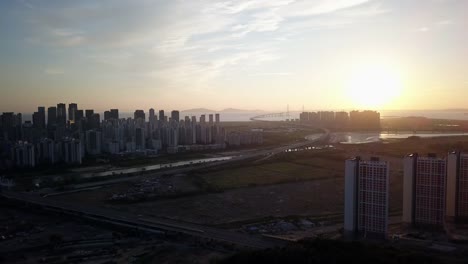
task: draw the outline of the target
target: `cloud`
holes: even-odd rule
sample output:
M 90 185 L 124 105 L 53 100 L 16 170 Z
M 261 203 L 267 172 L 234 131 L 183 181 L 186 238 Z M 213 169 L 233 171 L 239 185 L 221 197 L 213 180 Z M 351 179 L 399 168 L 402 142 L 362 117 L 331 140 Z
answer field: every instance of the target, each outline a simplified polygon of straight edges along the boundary
M 50 7 L 44 7 L 31 13 L 30 20 L 34 32 L 29 38 L 31 44 L 69 48 L 90 61 L 91 65 L 101 65 L 107 71 L 114 69 L 126 74 L 142 76 L 159 80 L 165 85 L 172 87 L 185 87 L 189 86 L 210 87 L 210 81 L 234 69 L 238 71 L 248 68 L 253 71 L 260 71 L 260 66 L 281 59 L 281 51 L 285 42 L 292 41 L 297 37 L 297 31 L 303 34 L 309 30 L 339 28 L 351 25 L 358 19 L 365 19 L 388 12 L 371 0 L 259 0 L 213 1 L 203 0 L 155 2 L 150 0 L 136 1 L 123 1 L 117 0 L 111 2 L 77 1 Z M 47 74 L 56 74 L 60 72 L 50 68 Z
M 372 2 L 372 0 L 330 0 L 310 1 L 302 0 L 304 1 L 299 1 L 293 5 L 291 5 L 284 9 L 284 14 L 287 16 L 306 16 L 326 14 L 332 13 L 338 11 L 349 8 L 358 6 L 367 3 Z
M 294 74 L 291 72 L 262 72 L 264 73 L 258 73 L 252 74 L 249 76 L 290 76 Z
M 252 15 L 252 17 L 249 22 L 250 23 L 244 24 L 238 24 L 231 29 L 236 33 L 232 35 L 236 37 L 241 37 L 251 32 L 262 32 L 273 31 L 277 30 L 279 26 L 284 19 L 284 18 L 277 14 L 277 9 L 273 9 L 266 12 L 263 12 Z
M 65 73 L 63 69 L 57 68 L 48 68 L 44 69 L 44 74 L 49 75 L 61 75 Z

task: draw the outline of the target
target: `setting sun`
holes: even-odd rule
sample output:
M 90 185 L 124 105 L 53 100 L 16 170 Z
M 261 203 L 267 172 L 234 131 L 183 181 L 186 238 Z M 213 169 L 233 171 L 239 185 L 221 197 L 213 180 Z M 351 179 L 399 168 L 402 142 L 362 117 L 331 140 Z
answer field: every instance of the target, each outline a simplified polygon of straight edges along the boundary
M 352 73 L 346 85 L 346 89 L 349 95 L 356 107 L 373 108 L 382 108 L 398 98 L 403 88 L 403 85 L 400 77 L 398 73 L 390 68 L 381 66 L 367 66 L 359 69 Z

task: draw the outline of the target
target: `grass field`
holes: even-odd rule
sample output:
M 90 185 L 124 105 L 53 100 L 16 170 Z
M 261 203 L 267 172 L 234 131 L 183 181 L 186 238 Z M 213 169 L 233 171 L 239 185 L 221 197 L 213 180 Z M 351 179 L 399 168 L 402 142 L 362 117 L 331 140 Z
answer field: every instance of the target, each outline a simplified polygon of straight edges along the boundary
M 262 164 L 242 166 L 228 170 L 222 170 L 196 175 L 215 188 L 221 190 L 254 186 L 267 185 L 289 182 L 315 180 L 342 177 L 344 172 L 344 166 L 341 165 L 342 161 L 313 156 L 303 156 L 302 159 L 282 159 L 282 161 L 274 161 Z

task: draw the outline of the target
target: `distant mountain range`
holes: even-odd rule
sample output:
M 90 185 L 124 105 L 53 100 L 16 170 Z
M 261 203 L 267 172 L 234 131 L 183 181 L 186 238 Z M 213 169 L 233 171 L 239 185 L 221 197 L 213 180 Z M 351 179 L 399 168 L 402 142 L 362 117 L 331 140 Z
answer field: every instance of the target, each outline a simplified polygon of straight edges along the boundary
M 262 110 L 248 110 L 242 109 L 228 108 L 218 111 L 210 109 L 202 108 L 196 108 L 192 109 L 189 109 L 181 111 L 183 112 L 187 112 L 206 113 L 210 112 L 225 113 L 232 113 L 253 112 L 265 112 Z

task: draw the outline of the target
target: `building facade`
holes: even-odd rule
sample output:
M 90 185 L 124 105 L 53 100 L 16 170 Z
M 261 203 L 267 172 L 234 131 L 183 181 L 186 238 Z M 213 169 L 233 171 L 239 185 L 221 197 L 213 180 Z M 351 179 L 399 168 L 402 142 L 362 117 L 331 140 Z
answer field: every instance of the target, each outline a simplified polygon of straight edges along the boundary
M 425 226 L 442 227 L 445 215 L 445 200 L 447 165 L 446 159 L 439 158 L 431 154 L 426 157 L 421 157 L 414 153 L 404 158 L 403 204 L 403 222 L 409 224 L 419 226 Z
M 345 236 L 349 237 L 362 236 L 372 236 L 386 238 L 388 230 L 389 172 L 389 167 L 388 162 L 379 160 L 378 158 L 373 158 L 368 161 L 364 161 L 357 157 L 353 159 L 346 160 L 345 165 L 345 195 L 344 226 Z
M 448 154 L 447 165 L 447 180 L 446 203 L 446 220 L 453 221 L 459 222 L 468 220 L 468 153 L 452 152 Z

